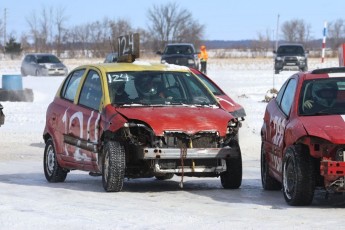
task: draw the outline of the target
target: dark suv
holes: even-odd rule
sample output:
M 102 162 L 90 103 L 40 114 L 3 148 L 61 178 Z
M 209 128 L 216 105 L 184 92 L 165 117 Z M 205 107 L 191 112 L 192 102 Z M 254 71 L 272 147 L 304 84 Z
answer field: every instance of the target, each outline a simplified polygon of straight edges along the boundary
M 189 43 L 173 43 L 175 44 L 170 44 L 166 45 L 166 46 L 163 53 L 159 52 L 157 53 L 162 55 L 161 58 L 161 63 L 166 63 L 180 65 L 194 68 L 199 69 L 199 65 L 198 54 L 195 50 L 194 45 Z
M 283 44 L 278 47 L 277 51 L 274 51 L 275 55 L 276 54 L 275 58 L 275 62 L 274 67 L 276 75 L 286 67 L 293 68 L 291 67 L 297 68 L 301 71 L 306 71 L 308 70 L 307 57 L 307 53 L 304 48 L 303 45 L 299 44 Z

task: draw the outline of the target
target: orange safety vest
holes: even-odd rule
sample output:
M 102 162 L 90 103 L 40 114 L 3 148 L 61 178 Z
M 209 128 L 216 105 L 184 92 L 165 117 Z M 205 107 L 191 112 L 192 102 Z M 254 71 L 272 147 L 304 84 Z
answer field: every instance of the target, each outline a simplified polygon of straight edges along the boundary
M 206 62 L 208 59 L 208 54 L 206 50 L 206 47 L 205 46 L 201 46 L 201 51 L 199 55 L 198 56 L 201 62 Z

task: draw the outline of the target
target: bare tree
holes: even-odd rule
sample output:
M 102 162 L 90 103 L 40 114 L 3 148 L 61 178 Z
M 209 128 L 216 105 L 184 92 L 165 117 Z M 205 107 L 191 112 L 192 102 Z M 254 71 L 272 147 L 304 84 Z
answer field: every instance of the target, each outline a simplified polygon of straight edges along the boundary
M 166 43 L 173 42 L 188 42 L 199 43 L 203 35 L 204 30 L 204 26 L 199 24 L 197 21 L 193 20 L 191 13 L 185 9 L 180 9 L 177 3 L 169 3 L 165 5 L 154 5 L 148 12 L 148 19 L 151 23 L 149 29 L 155 40 L 159 42 L 158 44 L 159 48 L 163 48 Z
M 309 41 L 310 37 L 310 32 L 311 28 L 310 24 L 307 24 L 304 20 L 300 19 L 292 19 L 294 20 L 287 21 L 283 23 L 282 27 L 283 39 L 289 42 L 298 42 L 304 44 L 305 44 Z
M 109 37 L 109 46 L 110 44 L 109 50 L 113 51 L 113 52 L 117 51 L 118 47 L 118 45 L 117 38 L 124 35 L 128 34 L 133 33 L 133 29 L 131 25 L 128 20 L 123 19 L 119 19 L 116 21 L 110 21 L 111 37 Z
M 266 57 L 268 51 L 271 47 L 272 42 L 271 41 L 271 35 L 270 31 L 272 30 L 267 29 L 265 33 L 258 32 L 257 36 L 258 36 L 257 40 L 254 40 L 253 44 L 252 45 L 253 56 L 262 56 Z
M 343 19 L 338 19 L 334 22 L 329 23 L 328 28 L 328 38 L 329 42 L 334 54 L 337 52 L 338 46 L 344 42 L 345 42 L 345 24 Z
M 31 13 L 29 18 L 26 18 L 27 23 L 29 24 L 30 30 L 30 34 L 33 40 L 34 45 L 35 49 L 35 52 L 41 52 L 46 51 L 46 53 L 49 49 L 48 43 L 53 41 L 52 40 L 52 36 L 53 37 L 52 33 L 53 17 L 53 9 L 51 8 L 48 9 L 42 6 L 41 13 L 40 17 L 39 18 L 35 11 Z
M 41 17 L 39 21 L 40 34 L 40 38 L 39 43 L 40 41 L 40 46 L 45 52 L 49 51 L 49 48 L 47 44 L 50 40 L 51 42 L 52 32 L 52 8 L 49 8 L 47 11 L 47 8 L 43 7 L 42 6 Z
M 57 54 L 59 57 L 61 52 L 62 46 L 62 40 L 67 31 L 64 26 L 64 24 L 67 20 L 67 18 L 65 15 L 65 8 L 58 8 L 56 11 L 54 23 L 56 27 L 57 31 L 57 33 L 55 37 L 56 49 Z
M 40 35 L 40 33 L 38 27 L 38 21 L 37 16 L 35 12 L 32 12 L 29 18 L 26 18 L 26 20 L 30 28 L 30 34 L 32 38 L 34 46 L 35 53 L 36 52 L 38 52 L 39 48 L 38 42 Z

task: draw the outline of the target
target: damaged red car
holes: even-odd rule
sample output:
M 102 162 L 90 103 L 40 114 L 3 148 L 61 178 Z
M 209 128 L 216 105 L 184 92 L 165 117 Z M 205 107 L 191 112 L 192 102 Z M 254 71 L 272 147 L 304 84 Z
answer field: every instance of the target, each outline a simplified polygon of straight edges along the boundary
M 345 74 L 345 68 L 336 67 L 332 68 L 317 69 L 310 72 L 302 72 L 292 75 L 283 85 L 275 98 L 268 103 L 264 117 L 264 122 L 261 132 L 262 143 L 261 154 L 261 175 L 263 188 L 267 190 L 278 190 L 282 189 L 285 200 L 290 205 L 308 205 L 312 203 L 316 187 L 323 188 L 328 192 L 341 193 L 345 192 Z
M 238 119 L 243 121 L 246 114 L 245 109 L 239 104 L 226 94 L 212 79 L 204 74 L 200 71 L 193 68 L 190 68 L 192 72 L 198 76 L 203 82 L 211 91 L 217 99 L 220 105 L 229 112 L 233 116 Z
M 43 136 L 45 142 L 44 161 L 44 171 L 46 179 L 50 182 L 63 182 L 71 170 L 80 170 L 87 171 L 92 175 L 102 176 L 102 183 L 106 192 L 117 192 L 122 190 L 124 183 L 124 178 L 147 178 L 154 177 L 160 180 L 169 179 L 176 175 L 181 177 L 181 186 L 184 176 L 201 177 L 219 177 L 223 188 L 234 189 L 240 187 L 242 179 L 242 161 L 240 147 L 236 138 L 239 129 L 241 125 L 239 120 L 222 107 L 209 89 L 188 68 L 165 64 L 154 64 L 138 62 L 132 63 L 106 63 L 80 66 L 69 73 L 59 89 L 54 100 L 48 107 L 46 117 L 46 124 Z

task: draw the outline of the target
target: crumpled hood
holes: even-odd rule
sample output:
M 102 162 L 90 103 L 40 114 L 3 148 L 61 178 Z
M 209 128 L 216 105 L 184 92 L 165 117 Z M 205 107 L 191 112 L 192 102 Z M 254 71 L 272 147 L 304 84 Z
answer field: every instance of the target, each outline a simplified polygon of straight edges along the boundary
M 326 116 L 309 116 L 301 117 L 301 120 L 308 134 L 312 136 L 316 136 L 330 141 L 336 144 L 343 143 L 345 143 L 345 115 L 330 115 Z
M 194 134 L 200 131 L 218 131 L 221 136 L 226 135 L 227 126 L 228 122 L 233 118 L 228 112 L 220 108 L 191 107 L 172 107 L 131 107 L 115 108 L 118 112 L 130 120 L 139 120 L 144 122 L 150 126 L 154 131 L 156 135 L 163 135 L 163 131 L 178 131 L 185 132 L 189 134 Z

